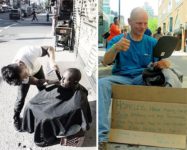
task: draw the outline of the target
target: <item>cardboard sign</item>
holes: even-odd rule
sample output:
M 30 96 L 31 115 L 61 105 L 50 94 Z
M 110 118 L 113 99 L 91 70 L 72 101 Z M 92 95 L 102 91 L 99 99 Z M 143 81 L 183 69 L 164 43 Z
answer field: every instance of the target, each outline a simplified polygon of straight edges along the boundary
M 125 99 L 139 101 L 165 102 L 168 103 L 180 103 L 187 104 L 187 88 L 166 88 L 162 87 L 146 86 L 141 86 L 119 85 L 116 84 L 112 85 L 112 98 L 117 99 Z
M 112 104 L 112 108 L 111 133 L 115 129 L 120 129 L 120 131 L 126 130 L 148 132 L 152 132 L 160 134 L 170 134 L 183 135 L 187 135 L 187 88 L 170 88 L 141 86 L 137 86 L 113 85 L 112 88 L 112 97 L 113 99 Z M 116 138 L 123 138 L 121 133 L 115 133 L 115 136 L 110 139 L 115 142 Z M 149 141 L 145 143 L 147 143 L 150 145 Z M 158 144 L 157 144 L 157 146 L 163 146 Z
M 112 120 L 112 128 L 115 129 L 122 129 L 127 130 L 142 131 L 153 132 L 162 133 L 183 134 L 187 135 L 187 104 L 167 103 L 155 102 L 133 101 L 129 100 L 125 100 L 113 99 Z
M 185 149 L 186 147 L 186 136 L 184 135 L 166 134 L 156 133 L 137 131 L 123 130 L 115 129 L 111 129 L 109 137 L 109 141 L 120 143 L 125 143 L 139 145 L 144 145 L 161 147 L 165 147 L 176 148 Z

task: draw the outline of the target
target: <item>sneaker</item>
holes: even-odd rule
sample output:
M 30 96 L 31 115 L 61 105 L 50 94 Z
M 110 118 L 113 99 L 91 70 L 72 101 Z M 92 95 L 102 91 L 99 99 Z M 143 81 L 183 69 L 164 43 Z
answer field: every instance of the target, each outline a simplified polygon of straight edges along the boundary
M 20 117 L 14 117 L 14 124 L 15 130 L 21 132 L 22 120 Z
M 107 142 L 101 142 L 100 141 L 98 150 L 107 150 Z

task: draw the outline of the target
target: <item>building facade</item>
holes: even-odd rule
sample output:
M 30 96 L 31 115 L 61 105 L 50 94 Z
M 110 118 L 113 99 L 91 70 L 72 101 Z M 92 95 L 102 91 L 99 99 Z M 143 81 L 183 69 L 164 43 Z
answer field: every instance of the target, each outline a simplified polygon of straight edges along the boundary
M 82 0 L 55 0 L 55 4 L 52 8 L 53 18 L 52 28 L 55 28 L 58 23 L 60 20 L 56 20 L 55 16 L 59 18 L 59 16 L 66 16 L 67 18 L 67 15 L 63 15 L 62 13 L 64 10 L 72 13 L 70 15 L 73 20 L 72 31 L 72 38 L 73 44 L 72 42 L 74 52 L 76 55 L 77 59 L 79 59 L 82 67 L 83 67 L 86 74 L 89 80 L 95 89 L 94 89 L 96 92 L 96 84 L 97 66 L 96 68 L 97 60 L 97 34 L 98 36 L 97 27 L 97 19 L 98 21 L 97 14 L 98 11 L 97 6 L 97 0 L 88 1 Z M 67 3 L 68 2 L 67 8 L 65 4 L 66 3 Z M 62 18 L 61 18 L 61 20 L 67 20 Z
M 175 49 L 179 50 L 184 51 L 186 52 L 187 46 L 187 8 L 187 0 L 159 0 L 158 17 L 158 21 L 159 25 L 162 29 L 162 32 L 166 35 L 173 35 L 178 37 L 180 42 L 177 48 Z
M 154 11 L 152 7 L 150 6 L 148 2 L 145 2 L 143 6 L 143 7 L 146 11 L 148 14 L 149 18 L 153 18 L 154 16 Z
M 98 6 L 99 10 L 98 9 L 99 13 L 98 12 L 99 16 L 98 27 L 98 43 L 101 44 L 105 44 L 105 42 L 102 36 L 105 32 L 109 31 L 110 24 L 113 23 L 113 18 L 115 17 L 119 17 L 119 15 L 120 15 L 120 24 L 121 29 L 124 29 L 124 16 L 123 16 L 118 13 L 120 12 L 120 6 L 118 5 L 117 11 L 111 10 L 110 5 L 110 1 L 112 0 L 99 0 L 98 2 L 99 8 Z M 119 4 L 121 0 L 119 0 L 117 1 L 115 2 Z

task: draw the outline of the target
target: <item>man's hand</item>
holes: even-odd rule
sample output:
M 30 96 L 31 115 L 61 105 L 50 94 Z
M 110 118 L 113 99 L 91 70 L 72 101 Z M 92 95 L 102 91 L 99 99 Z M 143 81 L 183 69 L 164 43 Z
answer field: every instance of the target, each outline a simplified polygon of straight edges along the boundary
M 48 85 L 55 84 L 56 85 L 60 85 L 60 81 L 58 80 L 48 80 L 47 83 Z
M 156 62 L 152 65 L 156 68 L 162 69 L 167 68 L 169 68 L 171 64 L 168 60 L 163 60 L 165 59 L 161 60 L 157 62 Z
M 128 51 L 126 50 L 128 49 L 130 45 L 130 41 L 128 39 L 124 38 L 123 37 L 120 41 L 115 44 L 114 48 L 116 52 L 118 52 L 122 50 L 124 51 Z
M 50 63 L 50 68 L 53 70 L 58 70 L 56 71 L 60 72 L 59 66 L 55 63 Z
M 112 63 L 115 59 L 118 52 L 121 51 L 127 51 L 130 45 L 130 41 L 126 39 L 126 33 L 123 38 L 119 39 L 121 40 L 119 41 L 110 48 L 108 52 L 105 53 L 103 60 L 103 65 L 107 65 Z

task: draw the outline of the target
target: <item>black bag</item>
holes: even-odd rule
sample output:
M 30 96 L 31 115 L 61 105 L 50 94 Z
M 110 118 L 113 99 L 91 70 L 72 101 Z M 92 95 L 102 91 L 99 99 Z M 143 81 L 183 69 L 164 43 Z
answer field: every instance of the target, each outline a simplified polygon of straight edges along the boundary
M 153 50 L 153 57 L 159 58 L 159 60 L 170 57 L 175 48 L 177 44 L 178 40 L 176 37 L 170 36 L 164 36 L 160 38 L 157 43 Z M 149 68 L 144 69 L 143 73 L 142 74 L 143 80 L 145 84 L 145 85 L 154 86 L 166 86 L 164 74 L 162 73 L 161 69 L 156 69 L 151 65 L 147 67 Z M 154 58 L 153 61 L 154 63 Z
M 105 33 L 101 36 L 105 39 L 107 39 L 110 35 L 109 31 Z
M 142 77 L 145 84 L 145 85 L 152 86 L 164 86 L 165 84 L 165 78 L 161 70 L 162 69 L 155 69 L 152 67 L 144 69 L 143 74 L 142 72 Z

